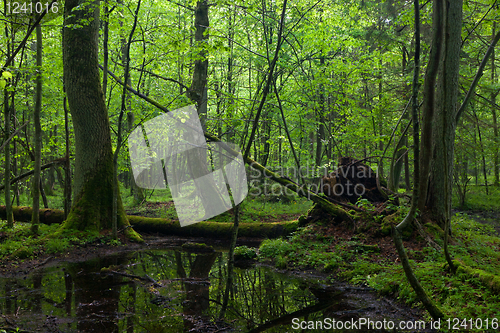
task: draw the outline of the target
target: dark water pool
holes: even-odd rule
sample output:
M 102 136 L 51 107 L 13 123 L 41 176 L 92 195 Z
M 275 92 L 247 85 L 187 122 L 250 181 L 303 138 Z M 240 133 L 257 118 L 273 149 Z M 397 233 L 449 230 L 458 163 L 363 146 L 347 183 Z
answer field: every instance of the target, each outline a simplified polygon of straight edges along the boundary
M 36 270 L 30 275 L 20 278 L 0 278 L 0 331 L 17 332 L 97 332 L 101 333 L 120 332 L 231 332 L 265 331 L 270 332 L 301 332 L 295 329 L 291 319 L 315 321 L 331 318 L 346 321 L 361 318 L 403 320 L 414 319 L 415 315 L 397 306 L 391 301 L 380 299 L 363 288 L 327 285 L 321 277 L 280 273 L 268 267 L 258 265 L 245 269 L 235 268 L 235 285 L 230 294 L 229 307 L 223 320 L 218 320 L 225 288 L 226 272 L 226 253 L 219 251 L 214 253 L 196 254 L 170 248 L 121 253 L 78 263 L 58 263 L 54 266 Z

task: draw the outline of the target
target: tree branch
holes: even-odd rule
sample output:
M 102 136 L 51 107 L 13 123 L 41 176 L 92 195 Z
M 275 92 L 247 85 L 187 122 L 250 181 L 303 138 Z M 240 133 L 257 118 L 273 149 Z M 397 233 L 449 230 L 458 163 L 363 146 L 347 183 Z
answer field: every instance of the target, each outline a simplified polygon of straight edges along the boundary
M 21 42 L 17 48 L 7 60 L 4 66 L 2 67 L 4 68 L 8 67 L 15 57 L 19 51 L 23 48 L 27 41 L 30 36 L 36 27 L 37 26 L 38 26 L 45 15 L 47 11 L 42 11 L 42 12 L 37 19 L 33 25 L 29 29 L 24 38 Z M 52 0 L 49 5 L 50 9 L 52 6 L 56 1 L 57 0 Z
M 14 133 L 0 146 L 0 151 L 2 151 L 4 147 L 8 144 L 13 137 L 17 135 L 17 133 L 29 123 L 29 120 L 22 125 L 23 126 L 18 127 Z
M 478 83 L 483 74 L 484 69 L 486 65 L 491 54 L 492 54 L 495 47 L 500 38 L 500 30 L 495 36 L 493 40 L 487 50 L 482 60 L 469 90 L 466 95 L 462 104 L 456 114 L 455 121 L 457 122 L 467 106 Z
M 41 170 L 43 170 L 59 164 L 64 164 L 66 160 L 66 157 L 63 157 L 50 162 L 46 164 L 41 166 Z M 13 184 L 33 174 L 35 170 L 30 170 L 14 178 L 10 181 L 10 184 Z M 5 185 L 0 185 L 0 190 L 3 190 L 5 187 Z

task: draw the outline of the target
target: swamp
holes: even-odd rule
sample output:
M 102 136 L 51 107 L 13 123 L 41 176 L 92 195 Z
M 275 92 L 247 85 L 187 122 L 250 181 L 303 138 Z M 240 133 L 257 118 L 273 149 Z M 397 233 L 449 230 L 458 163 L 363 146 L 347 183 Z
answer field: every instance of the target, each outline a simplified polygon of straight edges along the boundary
M 500 142 L 498 125 L 500 6 L 496 0 L 412 1 L 390 0 L 251 0 L 231 1 L 213 0 L 167 1 L 145 0 L 5 0 L 0 9 L 0 120 L 0 333 L 120 332 L 499 332 L 500 326 Z

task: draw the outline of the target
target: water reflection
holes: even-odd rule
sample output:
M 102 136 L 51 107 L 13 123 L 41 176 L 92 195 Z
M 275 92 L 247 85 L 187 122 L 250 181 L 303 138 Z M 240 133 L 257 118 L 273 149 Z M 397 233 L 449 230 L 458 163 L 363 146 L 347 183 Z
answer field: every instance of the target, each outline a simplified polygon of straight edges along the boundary
M 339 291 L 314 287 L 319 281 L 280 274 L 266 267 L 258 266 L 247 269 L 235 269 L 235 282 L 230 294 L 229 308 L 223 321 L 218 319 L 225 285 L 226 274 L 226 255 L 219 252 L 199 254 L 189 253 L 176 249 L 129 252 L 79 263 L 67 263 L 37 271 L 23 279 L 0 278 L 0 311 L 5 322 L 0 324 L 4 328 L 20 328 L 27 331 L 58 332 L 155 332 L 195 332 L 254 331 L 283 332 L 290 328 L 290 315 L 295 312 L 304 318 L 319 318 L 338 310 L 341 299 Z M 310 311 L 317 313 L 309 317 Z

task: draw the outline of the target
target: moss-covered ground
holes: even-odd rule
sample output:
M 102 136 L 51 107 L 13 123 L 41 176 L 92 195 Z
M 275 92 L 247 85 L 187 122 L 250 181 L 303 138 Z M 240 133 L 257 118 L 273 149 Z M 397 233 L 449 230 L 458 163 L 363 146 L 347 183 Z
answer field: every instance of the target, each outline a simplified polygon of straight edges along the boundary
M 313 269 L 327 273 L 332 280 L 342 280 L 355 284 L 362 284 L 372 287 L 381 294 L 392 296 L 412 306 L 423 307 L 407 281 L 390 235 L 374 231 L 373 225 L 379 225 L 381 229 L 384 222 L 375 220 L 357 220 L 355 224 L 334 222 L 326 218 L 303 227 L 287 238 L 267 240 L 262 243 L 259 250 L 259 258 L 263 261 L 272 261 L 279 269 L 300 270 Z M 430 245 L 416 232 L 407 232 L 404 243 L 414 270 L 421 283 L 432 299 L 449 318 L 465 318 L 500 319 L 500 254 L 500 238 L 492 225 L 478 222 L 464 213 L 456 213 L 452 220 L 453 237 L 450 248 L 452 255 L 460 267 L 457 274 L 452 274 L 446 264 L 443 251 Z M 443 246 L 440 230 L 433 239 L 439 246 Z M 395 213 L 390 216 L 402 218 L 402 214 Z M 431 235 L 433 230 L 427 230 Z
M 449 318 L 465 318 L 500 319 L 500 236 L 500 189 L 491 187 L 487 196 L 484 187 L 472 185 L 467 195 L 466 208 L 459 211 L 454 198 L 453 235 L 450 247 L 452 256 L 460 265 L 457 274 L 452 274 L 447 267 L 441 248 L 443 231 L 432 224 L 424 224 L 423 227 L 436 243 L 433 247 L 415 230 L 406 230 L 404 242 L 412 265 L 423 286 L 433 300 Z M 287 238 L 265 240 L 259 250 L 259 260 L 273 262 L 279 269 L 300 270 L 314 269 L 325 273 L 333 280 L 340 279 L 351 283 L 368 285 L 382 294 L 392 296 L 415 307 L 422 307 L 406 279 L 390 236 L 390 226 L 400 221 L 407 211 L 407 207 L 386 206 L 382 211 L 366 202 L 359 201 L 358 205 L 370 213 L 349 212 L 354 221 L 346 222 L 335 222 L 325 215 L 316 219 Z M 121 241 L 113 241 L 109 236 L 68 230 L 56 237 L 52 236 L 59 225 L 41 225 L 39 236 L 31 235 L 29 223 L 16 223 L 14 229 L 7 229 L 4 222 L 0 222 L 0 259 L 21 263 L 41 255 L 64 253 L 74 248 L 98 244 L 118 245 Z M 242 204 L 241 222 L 263 223 L 296 219 L 311 208 L 311 202 L 295 197 L 249 197 Z M 134 206 L 130 190 L 122 188 L 122 199 L 128 214 L 176 219 L 175 210 L 169 190 L 158 190 L 146 192 L 146 201 Z M 53 194 L 48 196 L 50 208 L 62 208 L 62 196 L 57 186 Z M 230 211 L 213 218 L 212 222 L 232 222 L 234 214 Z M 21 199 L 21 205 L 30 205 L 30 199 L 24 195 Z

